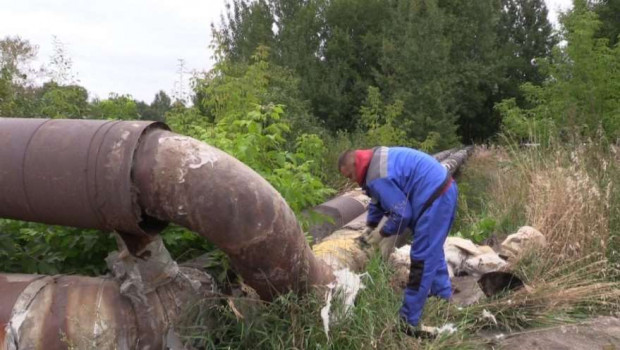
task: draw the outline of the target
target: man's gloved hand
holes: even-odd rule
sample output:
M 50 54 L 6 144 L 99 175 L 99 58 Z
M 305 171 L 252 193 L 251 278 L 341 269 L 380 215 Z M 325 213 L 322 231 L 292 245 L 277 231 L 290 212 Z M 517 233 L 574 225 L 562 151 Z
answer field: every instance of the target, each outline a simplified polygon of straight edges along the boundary
M 379 229 L 375 226 L 368 226 L 362 233 L 361 237 L 360 235 L 360 240 L 365 243 L 371 245 L 378 245 L 382 238 L 379 232 Z

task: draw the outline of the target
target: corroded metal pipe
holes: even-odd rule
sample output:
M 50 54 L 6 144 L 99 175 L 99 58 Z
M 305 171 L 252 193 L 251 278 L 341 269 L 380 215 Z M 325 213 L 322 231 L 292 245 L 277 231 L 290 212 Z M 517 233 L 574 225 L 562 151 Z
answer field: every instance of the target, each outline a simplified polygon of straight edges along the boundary
M 135 150 L 140 139 L 148 130 L 166 128 L 164 124 L 153 122 L 132 122 L 85 120 L 60 120 L 0 118 L 0 217 L 85 228 L 93 228 L 110 231 L 115 230 L 135 239 L 148 241 L 150 236 L 158 233 L 165 227 L 165 223 L 144 214 L 136 202 L 137 194 L 131 180 L 131 173 Z
M 265 180 L 245 165 L 222 151 L 193 139 L 163 130 L 154 130 L 139 144 L 134 169 L 134 183 L 139 192 L 139 203 L 148 215 L 184 226 L 210 240 L 228 255 L 236 271 L 240 273 L 246 283 L 255 289 L 263 299 L 269 299 L 278 294 L 289 291 L 302 291 L 313 285 L 325 285 L 333 279 L 330 269 L 313 255 L 294 214 L 279 193 Z
M 440 163 L 452 174 L 454 174 L 467 159 L 474 148 L 473 146 L 467 146 L 453 153 L 448 157 Z
M 116 349 L 120 350 L 141 349 L 168 349 L 171 343 L 178 340 L 174 334 L 173 327 L 179 315 L 196 299 L 212 296 L 214 289 L 213 280 L 205 273 L 197 269 L 180 267 L 177 274 L 167 276 L 167 281 L 150 292 L 142 294 L 139 302 L 127 297 L 128 293 L 141 294 L 134 291 L 128 292 L 116 279 L 103 277 L 23 275 L 19 274 L 0 274 L 0 350 L 36 349 L 40 350 L 81 349 Z
M 246 283 L 255 289 L 265 299 L 287 291 L 302 291 L 313 285 L 326 285 L 333 277 L 329 268 L 314 258 L 293 212 L 275 189 L 251 169 L 227 154 L 196 140 L 166 131 L 164 124 L 149 122 L 19 119 L 0 118 L 0 217 L 62 225 L 119 231 L 133 255 L 142 250 L 169 221 L 175 222 L 196 232 L 210 240 L 226 253 Z
M 334 198 L 311 209 L 309 214 L 312 219 L 312 214 L 318 215 L 317 222 L 312 224 L 308 230 L 313 237 L 316 243 L 327 236 L 367 210 L 370 198 L 364 194 L 360 188 L 359 190 L 350 191 L 344 194 Z

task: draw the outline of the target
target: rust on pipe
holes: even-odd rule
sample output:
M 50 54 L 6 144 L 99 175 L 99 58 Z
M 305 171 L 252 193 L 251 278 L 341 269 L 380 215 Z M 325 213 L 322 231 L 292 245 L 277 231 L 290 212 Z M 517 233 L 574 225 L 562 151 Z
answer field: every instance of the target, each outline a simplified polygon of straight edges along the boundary
M 259 175 L 231 156 L 196 140 L 166 131 L 165 124 L 151 122 L 19 119 L 0 118 L 0 217 L 79 227 L 119 231 L 133 255 L 152 241 L 149 235 L 156 234 L 171 220 L 207 238 L 228 254 L 234 266 L 248 284 L 266 299 L 287 291 L 302 291 L 313 285 L 325 285 L 333 279 L 330 269 L 313 256 L 294 214 L 277 191 Z
M 329 268 L 314 257 L 293 212 L 278 192 L 265 180 L 244 164 L 224 152 L 194 139 L 163 130 L 154 130 L 139 144 L 134 169 L 135 185 L 139 192 L 139 204 L 148 215 L 184 226 L 210 240 L 228 255 L 233 265 L 247 284 L 254 288 L 263 299 L 270 299 L 275 295 L 289 291 L 303 291 L 314 285 L 325 285 L 334 278 Z
M 343 195 L 334 198 L 313 208 L 312 212 L 319 215 L 318 222 L 310 226 L 308 230 L 313 237 L 315 242 L 319 241 L 358 216 L 362 213 L 366 211 L 370 200 L 361 190 L 349 191 Z
M 52 350 L 72 348 L 83 349 L 165 349 L 175 339 L 173 327 L 182 311 L 197 299 L 213 296 L 215 288 L 212 278 L 206 273 L 194 268 L 178 266 L 163 245 L 162 237 L 157 237 L 144 248 L 149 258 L 136 258 L 129 254 L 123 240 L 119 240 L 121 252 L 114 252 L 106 259 L 114 277 L 51 276 L 8 274 L 0 274 L 0 348 L 4 350 L 37 349 Z
M 156 291 L 146 294 L 144 306 L 135 305 L 121 293 L 118 282 L 112 278 L 75 276 L 51 276 L 8 274 L 0 274 L 0 327 L 0 346 L 2 350 L 34 349 L 38 350 L 83 349 L 166 349 L 166 338 L 181 310 L 201 294 L 190 288 L 191 292 L 182 291 L 178 283 L 170 283 L 159 287 Z M 203 278 L 201 289 L 204 293 L 210 289 L 212 280 Z M 194 269 L 181 268 L 184 273 L 196 275 L 205 274 Z
M 135 149 L 144 133 L 153 128 L 162 129 L 168 128 L 163 124 L 154 122 L 130 122 L 87 120 L 59 120 L 0 118 L 0 217 L 85 228 L 112 230 L 144 237 L 159 233 L 166 223 L 144 215 L 136 201 L 137 194 L 132 186 L 131 173 Z

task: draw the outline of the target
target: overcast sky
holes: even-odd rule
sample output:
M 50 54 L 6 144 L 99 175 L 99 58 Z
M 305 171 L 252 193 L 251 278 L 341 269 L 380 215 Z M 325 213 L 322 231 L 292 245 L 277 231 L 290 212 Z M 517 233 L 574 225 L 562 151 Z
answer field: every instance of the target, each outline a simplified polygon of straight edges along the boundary
M 18 35 L 39 47 L 37 65 L 47 64 L 53 52 L 53 35 L 64 44 L 66 52 L 73 62 L 73 70 L 82 85 L 88 89 L 92 97 L 106 98 L 110 92 L 131 95 L 135 98 L 150 103 L 157 91 L 163 90 L 172 96 L 175 90 L 175 82 L 179 80 L 177 72 L 178 59 L 185 60 L 187 71 L 209 69 L 212 65 L 212 53 L 208 46 L 211 41 L 210 24 L 215 21 L 218 25 L 225 6 L 225 0 L 109 0 L 103 1 L 85 0 L 0 0 L 0 38 Z M 556 22 L 558 8 L 564 10 L 571 6 L 571 0 L 546 0 L 550 13 L 550 20 Z

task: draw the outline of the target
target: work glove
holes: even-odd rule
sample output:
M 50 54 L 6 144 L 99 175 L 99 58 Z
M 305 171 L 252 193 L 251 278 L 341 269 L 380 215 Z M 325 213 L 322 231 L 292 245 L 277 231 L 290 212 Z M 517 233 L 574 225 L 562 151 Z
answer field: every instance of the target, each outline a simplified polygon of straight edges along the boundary
M 382 238 L 379 232 L 379 229 L 375 226 L 368 226 L 362 233 L 361 237 L 360 235 L 360 240 L 364 243 L 370 245 L 378 245 Z

